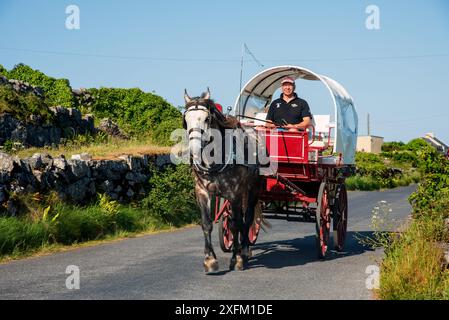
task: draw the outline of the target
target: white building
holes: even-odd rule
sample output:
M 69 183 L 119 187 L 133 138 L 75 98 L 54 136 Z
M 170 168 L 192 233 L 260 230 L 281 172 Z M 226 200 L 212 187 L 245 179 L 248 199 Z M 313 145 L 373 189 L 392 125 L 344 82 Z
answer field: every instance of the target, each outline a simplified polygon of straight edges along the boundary
M 381 152 L 381 148 L 383 144 L 384 140 L 384 138 L 379 136 L 367 135 L 369 136 L 358 136 L 357 141 L 357 146 L 356 150 L 359 151 L 372 153 L 376 153 L 376 154 Z

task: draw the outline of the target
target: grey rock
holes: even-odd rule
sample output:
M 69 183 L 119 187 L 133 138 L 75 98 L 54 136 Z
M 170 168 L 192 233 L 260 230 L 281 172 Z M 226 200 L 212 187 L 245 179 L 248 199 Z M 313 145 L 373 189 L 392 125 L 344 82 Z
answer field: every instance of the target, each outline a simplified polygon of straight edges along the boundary
M 94 118 L 93 114 L 86 114 L 83 118 L 83 125 L 86 130 L 87 131 L 92 133 L 95 132 L 94 122 Z
M 32 173 L 34 177 L 35 177 L 38 182 L 42 184 L 42 177 L 43 173 L 41 171 L 37 170 L 32 170 Z
M 109 118 L 103 118 L 100 122 L 99 127 L 98 125 L 98 130 L 102 131 L 111 136 L 116 137 L 123 139 L 129 139 L 128 135 L 123 132 L 115 122 L 114 122 Z
M 46 168 L 49 168 L 53 166 L 53 158 L 48 154 L 45 153 L 41 155 L 41 157 L 42 161 Z
M 6 153 L 0 152 L 0 183 L 4 183 L 8 182 L 11 176 L 14 169 L 15 160 L 14 157 L 13 157 Z
M 125 179 L 129 181 L 138 183 L 142 183 L 147 180 L 147 176 L 138 172 L 129 172 L 125 175 Z
M 87 164 L 86 161 L 78 160 L 73 160 L 71 159 L 67 161 L 67 162 L 73 175 L 77 178 L 81 178 L 86 176 L 90 177 L 90 168 Z
M 78 109 L 72 108 L 67 108 L 69 116 L 72 118 L 72 121 L 80 122 L 81 120 L 81 113 Z
M 126 172 L 125 178 L 126 180 L 130 180 L 130 181 L 134 180 L 134 176 L 133 172 L 128 172 L 127 174 Z
M 101 189 L 108 194 L 112 193 L 114 189 L 114 184 L 113 182 L 109 180 L 105 180 L 100 186 Z
M 160 155 L 157 155 L 156 158 L 156 166 L 159 168 L 161 168 L 166 165 L 171 164 L 172 164 L 169 154 L 164 154 Z
M 108 194 L 111 199 L 114 200 L 118 200 L 119 198 L 118 194 L 113 192 L 109 194 Z
M 7 190 L 6 185 L 0 185 L 0 203 L 4 203 L 7 199 Z
M 71 156 L 71 159 L 74 160 L 83 160 L 85 161 L 92 160 L 92 156 L 88 153 L 83 153 L 79 154 L 75 154 Z
M 61 170 L 61 171 L 65 171 L 67 169 L 68 165 L 67 161 L 64 156 L 60 156 L 53 159 L 53 164 L 55 168 Z
M 129 188 L 126 194 L 129 198 L 132 198 L 133 197 L 135 193 L 134 192 L 131 188 Z
M 78 203 L 85 203 L 92 198 L 95 194 L 96 189 L 93 180 L 87 177 L 85 177 L 69 185 L 68 185 L 64 193 L 68 196 L 69 199 Z
M 142 168 L 142 157 L 127 155 L 122 155 L 117 158 L 124 160 L 127 164 L 129 168 L 129 170 L 134 171 L 141 170 Z
M 33 156 L 28 159 L 28 163 L 30 167 L 32 170 L 36 170 L 44 167 L 44 163 L 42 159 L 42 154 L 40 153 L 34 153 Z

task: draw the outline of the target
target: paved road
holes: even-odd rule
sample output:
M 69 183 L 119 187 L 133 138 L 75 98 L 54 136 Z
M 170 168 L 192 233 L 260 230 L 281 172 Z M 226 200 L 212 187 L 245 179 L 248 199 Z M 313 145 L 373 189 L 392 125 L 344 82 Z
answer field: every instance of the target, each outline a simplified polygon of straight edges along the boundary
M 407 198 L 415 187 L 411 186 L 382 192 L 349 192 L 349 239 L 344 253 L 332 252 L 326 261 L 319 261 L 316 257 L 314 225 L 296 222 L 272 221 L 273 226 L 269 233 L 262 232 L 253 252 L 254 256 L 248 270 L 227 272 L 230 254 L 223 254 L 215 240 L 221 272 L 215 275 L 203 274 L 202 259 L 203 245 L 202 234 L 199 227 L 192 227 L 173 232 L 151 235 L 85 248 L 0 265 L 0 299 L 372 299 L 372 293 L 365 287 L 366 267 L 379 261 L 382 256 L 382 251 L 371 251 L 359 244 L 353 235 L 370 232 L 371 210 L 383 199 L 392 206 L 391 218 L 400 221 L 406 219 L 410 211 Z M 66 288 L 66 268 L 70 265 L 77 265 L 80 271 L 80 290 L 70 290 Z M 218 240 L 215 230 L 213 239 Z

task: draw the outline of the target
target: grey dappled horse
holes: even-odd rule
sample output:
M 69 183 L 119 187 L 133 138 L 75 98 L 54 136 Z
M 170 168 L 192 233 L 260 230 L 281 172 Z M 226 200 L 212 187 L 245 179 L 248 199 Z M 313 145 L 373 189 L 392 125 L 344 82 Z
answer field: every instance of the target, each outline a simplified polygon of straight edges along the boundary
M 195 191 L 198 204 L 201 212 L 202 226 L 205 242 L 205 254 L 204 265 L 206 273 L 218 271 L 219 265 L 212 245 L 211 234 L 213 227 L 213 213 L 211 207 L 213 197 L 218 196 L 228 199 L 231 203 L 232 213 L 231 231 L 234 239 L 230 264 L 230 270 L 242 270 L 246 267 L 250 254 L 248 234 L 254 219 L 259 190 L 261 181 L 257 166 L 226 162 L 224 151 L 220 163 L 209 164 L 202 159 L 202 150 L 208 145 L 219 144 L 219 138 L 210 139 L 208 133 L 214 129 L 220 132 L 224 140 L 226 129 L 242 129 L 236 117 L 225 117 L 215 106 L 214 102 L 210 98 L 209 89 L 199 97 L 190 98 L 185 90 L 185 100 L 184 127 L 187 131 L 192 170 L 195 180 Z M 216 150 L 221 151 L 220 146 Z

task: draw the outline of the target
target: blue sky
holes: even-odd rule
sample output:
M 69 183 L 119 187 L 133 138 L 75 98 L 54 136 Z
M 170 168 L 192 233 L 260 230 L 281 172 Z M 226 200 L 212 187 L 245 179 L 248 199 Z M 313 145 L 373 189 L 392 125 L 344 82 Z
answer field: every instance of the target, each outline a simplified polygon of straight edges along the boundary
M 260 67 L 246 54 L 243 75 L 245 82 L 266 67 L 289 64 L 302 66 L 335 79 L 345 86 L 354 98 L 359 115 L 360 134 L 366 134 L 366 114 L 370 113 L 372 134 L 384 136 L 387 141 L 398 140 L 406 141 L 432 131 L 449 144 L 449 0 L 408 0 L 384 1 L 378 0 L 256 1 L 170 1 L 42 0 L 38 1 L 0 0 L 0 63 L 9 69 L 18 63 L 23 62 L 54 77 L 69 79 L 73 87 L 138 87 L 145 91 L 157 93 L 176 106 L 183 104 L 183 91 L 186 87 L 191 95 L 197 95 L 210 86 L 214 99 L 226 106 L 233 104 L 238 94 L 242 43 L 245 42 L 264 67 Z M 323 86 L 317 83 L 303 81 L 298 83 L 298 94 L 308 100 L 314 114 L 329 113 L 331 100 Z M 366 7 L 372 4 L 380 8 L 380 30 L 369 30 L 365 27 Z M 67 6 L 73 4 L 80 8 L 80 30 L 68 30 L 65 26 Z

